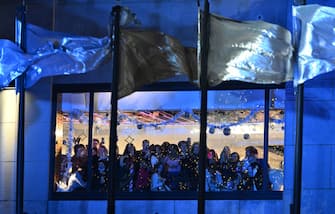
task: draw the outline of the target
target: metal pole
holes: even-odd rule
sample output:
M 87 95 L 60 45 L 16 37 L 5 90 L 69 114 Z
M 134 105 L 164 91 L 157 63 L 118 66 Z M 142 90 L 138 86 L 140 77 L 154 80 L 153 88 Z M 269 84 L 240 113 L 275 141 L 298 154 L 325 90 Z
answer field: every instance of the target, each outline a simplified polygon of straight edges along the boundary
M 17 91 L 19 94 L 19 113 L 18 118 L 17 153 L 17 164 L 16 177 L 17 175 L 16 184 L 16 214 L 23 214 L 24 200 L 24 139 L 25 107 L 25 92 L 24 85 L 25 73 L 24 73 L 16 79 L 16 85 Z M 22 1 L 22 5 L 18 8 L 16 19 L 17 26 L 19 20 L 21 25 L 19 34 L 16 35 L 20 37 L 15 39 L 17 43 L 24 52 L 26 52 L 26 6 L 25 1 Z
M 299 84 L 297 90 L 296 109 L 297 113 L 296 118 L 296 133 L 295 154 L 295 159 L 294 164 L 295 162 L 294 175 L 294 194 L 293 213 L 296 214 L 300 214 L 301 200 L 302 178 L 302 166 L 303 144 L 303 120 L 304 98 L 304 84 Z
M 263 170 L 262 175 L 263 173 L 263 188 L 261 188 L 265 191 L 268 190 L 269 181 L 268 176 L 268 154 L 269 134 L 269 122 L 270 112 L 270 89 L 266 88 L 265 91 L 264 96 L 265 94 L 264 113 L 264 138 L 263 149 L 264 147 L 263 154 L 263 160 L 262 164 Z
M 205 214 L 205 178 L 206 180 L 205 172 L 207 157 L 207 145 L 206 141 L 207 119 L 207 92 L 208 88 L 207 77 L 208 50 L 209 42 L 209 4 L 208 0 L 206 0 L 204 4 L 204 16 L 200 18 L 199 23 L 203 25 L 199 27 L 203 29 L 199 32 L 202 33 L 201 48 L 201 70 L 200 77 L 201 99 L 200 126 L 200 143 L 199 166 L 199 182 L 198 203 L 198 214 Z
M 88 176 L 87 187 L 88 187 L 88 191 L 92 191 L 93 170 L 92 167 L 93 163 L 92 154 L 92 148 L 93 130 L 93 122 L 94 104 L 94 93 L 92 92 L 90 92 L 89 97 L 89 118 L 88 141 L 88 168 L 87 172 Z
M 296 109 L 297 112 L 296 117 L 296 136 L 295 149 L 294 172 L 294 184 L 293 207 L 293 213 L 296 214 L 300 214 L 301 202 L 302 179 L 302 166 L 303 144 L 303 122 L 304 100 L 304 84 L 299 84 L 297 88 Z M 306 5 L 306 0 L 294 0 L 294 5 Z M 295 38 L 295 45 L 297 48 L 297 38 Z M 298 69 L 297 67 L 294 69 Z
M 120 57 L 120 53 L 119 55 L 120 49 L 120 20 L 121 8 L 122 7 L 118 6 L 113 7 L 111 16 L 113 21 L 112 25 L 111 42 L 111 47 L 113 55 L 113 70 L 111 88 L 112 92 L 111 97 L 111 109 L 110 132 L 109 157 L 108 185 L 108 200 L 107 213 L 111 214 L 115 213 L 115 207 L 116 177 L 116 155 L 117 133 L 117 121 L 118 87 L 119 77 Z

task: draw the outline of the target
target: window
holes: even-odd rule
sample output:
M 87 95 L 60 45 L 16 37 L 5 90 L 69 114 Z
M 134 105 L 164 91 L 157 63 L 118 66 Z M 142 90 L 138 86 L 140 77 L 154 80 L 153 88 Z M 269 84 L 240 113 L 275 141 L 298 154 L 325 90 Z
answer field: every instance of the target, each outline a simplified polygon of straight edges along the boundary
M 87 191 L 88 171 L 88 124 L 89 102 L 89 93 L 62 93 L 57 95 L 56 127 L 55 134 L 56 139 L 55 144 L 54 187 L 54 191 L 61 192 L 83 191 Z
M 118 147 L 120 151 L 120 169 L 118 176 L 119 180 L 118 185 L 120 191 L 125 192 L 166 192 L 197 191 L 198 187 L 198 162 L 199 158 L 197 153 L 199 150 L 195 148 L 199 141 L 199 130 L 200 126 L 198 120 L 199 116 L 200 94 L 198 91 L 174 91 L 170 92 L 162 91 L 160 92 L 137 92 L 119 101 L 119 118 L 118 137 L 119 135 Z
M 117 135 L 117 168 L 115 173 L 116 183 L 116 197 L 123 195 L 123 198 L 134 198 L 149 194 L 158 194 L 163 198 L 167 195 L 171 198 L 197 198 L 195 192 L 199 191 L 199 153 L 200 115 L 201 109 L 200 91 L 140 91 L 118 100 Z M 271 194 L 283 190 L 284 108 L 284 89 L 262 89 L 208 90 L 207 121 L 207 157 L 205 165 L 205 183 L 206 197 L 210 198 L 212 193 L 228 199 L 241 198 L 247 198 L 259 193 Z M 54 159 L 52 163 L 52 198 L 58 198 L 106 198 L 108 179 L 108 173 L 111 92 L 106 91 L 103 87 L 89 87 L 87 91 L 81 92 L 62 86 L 55 86 L 55 100 Z M 265 195 L 259 199 L 269 198 Z M 245 197 L 240 197 L 245 193 Z
M 273 191 L 283 190 L 283 168 L 281 168 L 283 161 L 283 143 L 284 139 L 283 118 L 284 111 L 283 98 L 280 93 L 284 90 L 271 91 L 271 107 L 269 111 L 269 124 L 268 129 L 265 125 L 265 91 L 259 89 L 255 90 L 232 90 L 208 91 L 207 142 L 206 185 L 206 192 L 241 191 Z M 265 139 L 266 128 L 269 133 L 269 138 Z

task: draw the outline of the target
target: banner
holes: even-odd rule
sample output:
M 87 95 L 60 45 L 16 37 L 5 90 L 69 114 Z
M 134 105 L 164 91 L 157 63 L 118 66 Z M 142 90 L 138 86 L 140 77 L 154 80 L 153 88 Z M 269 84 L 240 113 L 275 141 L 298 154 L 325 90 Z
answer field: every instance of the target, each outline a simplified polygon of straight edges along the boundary
M 335 23 L 335 8 L 327 7 L 316 5 L 305 5 L 301 6 L 293 7 L 294 25 L 295 38 L 298 51 L 298 71 L 295 75 L 294 80 L 295 85 L 300 84 L 321 74 L 329 72 L 335 69 L 335 29 L 334 31 Z
M 8 40 L 0 40 L 0 89 L 8 85 L 13 80 L 24 72 L 26 72 L 25 87 L 28 88 L 37 82 L 40 78 L 50 76 L 75 74 L 84 73 L 95 69 L 109 52 L 109 37 L 99 38 L 67 35 L 63 33 L 59 33 L 46 30 L 34 25 L 28 24 L 27 27 L 27 53 L 23 53 L 17 45 Z
M 122 97 L 145 85 L 161 80 L 181 75 L 193 76 L 186 50 L 179 42 L 179 41 L 163 33 L 154 31 L 128 30 L 121 30 L 120 45 L 120 61 L 119 97 Z
M 287 81 L 292 80 L 293 76 L 292 65 L 292 53 L 293 49 L 291 45 L 291 35 L 289 31 L 277 25 L 261 21 L 245 21 L 243 22 L 229 19 L 215 15 L 209 14 L 209 39 L 208 62 L 208 82 L 209 86 L 214 86 L 219 84 L 224 81 L 236 80 L 261 84 L 278 84 Z
M 27 54 L 23 53 L 17 45 L 8 40 L 0 40 L 0 89 L 6 86 L 13 80 L 26 71 L 25 87 L 29 88 L 39 80 L 44 77 L 60 75 L 68 75 L 85 73 L 96 69 L 110 53 L 110 42 L 109 37 L 100 38 L 79 36 L 73 36 L 62 33 L 52 32 L 33 25 L 27 24 Z M 120 43 L 120 66 L 119 97 L 123 97 L 142 87 L 153 82 L 180 75 L 192 76 L 192 72 L 190 66 L 189 59 L 192 52 L 181 45 L 179 41 L 163 33 L 154 31 L 134 30 L 121 30 Z

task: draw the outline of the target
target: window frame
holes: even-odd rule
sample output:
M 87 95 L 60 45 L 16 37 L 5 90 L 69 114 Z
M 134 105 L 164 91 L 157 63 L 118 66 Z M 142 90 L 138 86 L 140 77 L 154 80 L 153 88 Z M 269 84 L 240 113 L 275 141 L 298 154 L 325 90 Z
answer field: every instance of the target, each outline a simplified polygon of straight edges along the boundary
M 54 189 L 55 155 L 55 141 L 57 102 L 57 96 L 61 93 L 89 93 L 90 100 L 89 113 L 90 123 L 89 121 L 88 147 L 91 149 L 93 120 L 93 102 L 94 98 L 93 94 L 97 92 L 111 92 L 111 84 L 101 83 L 94 84 L 54 84 L 52 87 L 52 101 L 51 122 L 52 124 L 50 136 L 50 154 L 52 154 L 49 163 L 49 200 L 107 200 L 107 193 L 90 191 L 84 192 L 55 192 Z M 269 130 L 269 107 L 270 109 L 269 93 L 271 89 L 286 89 L 286 83 L 278 84 L 269 84 L 265 85 L 259 84 L 249 83 L 238 81 L 226 81 L 217 86 L 208 88 L 208 91 L 215 90 L 244 90 L 253 89 L 264 90 L 264 162 L 267 163 Z M 283 200 L 283 191 L 272 191 L 262 190 L 253 192 L 247 191 L 217 192 L 204 192 L 203 195 L 206 200 Z M 183 191 L 179 192 L 116 192 L 115 200 L 198 200 L 199 196 L 199 191 Z M 195 84 L 188 82 L 158 82 L 143 87 L 137 91 L 200 91 L 200 88 Z M 92 163 L 89 158 L 88 169 Z M 89 148 L 89 156 L 91 152 Z

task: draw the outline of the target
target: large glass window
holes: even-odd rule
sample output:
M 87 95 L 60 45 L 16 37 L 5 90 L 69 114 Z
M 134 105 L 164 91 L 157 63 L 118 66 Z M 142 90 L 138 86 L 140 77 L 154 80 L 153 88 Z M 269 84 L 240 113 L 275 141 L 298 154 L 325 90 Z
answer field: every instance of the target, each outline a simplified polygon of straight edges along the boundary
M 207 147 L 206 151 L 200 151 L 200 124 L 201 100 L 199 91 L 163 91 L 137 92 L 118 100 L 117 132 L 117 142 L 116 149 L 117 159 L 115 177 L 116 185 L 116 193 L 128 194 L 129 198 L 136 193 L 179 192 L 188 192 L 199 191 L 199 152 L 206 152 L 205 171 L 205 191 L 209 193 L 214 192 L 283 191 L 284 137 L 284 99 L 284 89 L 250 89 L 248 90 L 208 90 L 206 139 Z M 83 93 L 60 92 L 56 93 L 55 124 L 55 150 L 53 166 L 53 192 L 80 192 L 75 197 L 95 192 L 101 195 L 106 195 L 108 184 L 109 164 L 111 92 L 92 91 Z
M 110 104 L 111 92 L 99 92 L 94 94 L 94 99 L 93 122 L 92 131 L 93 135 L 92 140 L 92 190 L 99 192 L 106 192 L 108 185 L 108 169 L 109 151 L 110 137 L 109 139 L 110 131 Z
M 209 91 L 208 95 L 207 138 L 206 186 L 206 192 L 237 191 L 258 191 L 283 190 L 283 171 L 282 167 L 283 161 L 283 142 L 284 138 L 283 119 L 284 110 L 282 93 L 283 95 L 283 90 L 271 90 L 269 112 L 267 116 L 265 114 L 265 90 L 227 90 L 223 91 Z M 265 118 L 268 117 L 269 123 L 268 130 L 265 130 Z M 264 134 L 268 131 L 268 137 Z
M 234 191 L 257 190 L 262 189 L 262 166 L 261 161 L 263 160 L 264 116 L 264 90 L 228 90 L 224 91 L 209 91 L 208 108 L 208 127 L 207 144 L 208 150 L 206 168 L 206 191 L 216 192 L 221 191 Z M 250 173 L 254 170 L 253 175 Z
M 270 105 L 269 128 L 268 156 L 269 170 L 269 180 L 271 187 L 273 191 L 283 191 L 284 187 L 284 138 L 285 124 L 284 120 L 285 112 L 285 91 L 278 89 L 270 90 Z
M 197 113 L 200 106 L 200 93 L 195 91 L 176 91 L 172 92 L 137 92 L 119 101 L 118 140 L 118 147 L 120 152 L 118 162 L 119 170 L 117 174 L 119 191 L 126 192 L 150 192 L 185 191 L 197 191 L 199 172 L 198 174 L 199 131 L 200 127 Z M 185 102 L 187 98 L 190 102 Z

